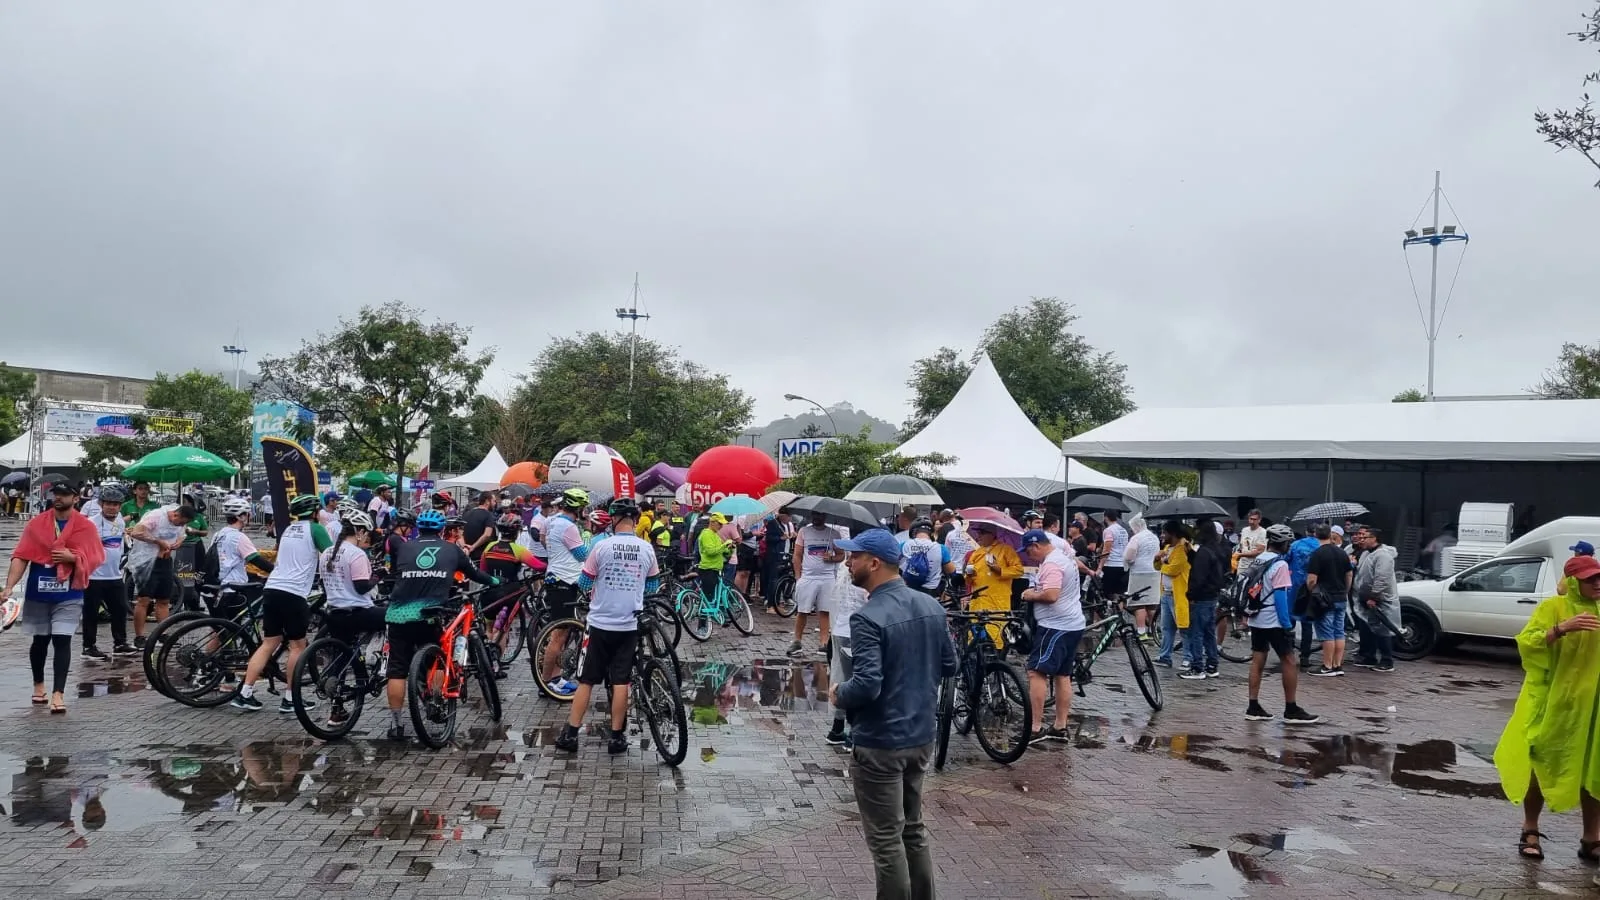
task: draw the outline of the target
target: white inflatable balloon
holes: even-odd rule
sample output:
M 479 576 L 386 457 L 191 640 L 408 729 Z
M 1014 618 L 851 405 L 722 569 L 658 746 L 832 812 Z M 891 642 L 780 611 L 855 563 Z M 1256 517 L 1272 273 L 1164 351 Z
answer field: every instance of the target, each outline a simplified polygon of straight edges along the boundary
M 595 443 L 572 444 L 559 451 L 549 463 L 550 481 L 568 481 L 576 483 L 594 495 L 608 494 L 618 497 L 632 497 L 634 493 L 634 476 L 625 459 L 613 448 Z

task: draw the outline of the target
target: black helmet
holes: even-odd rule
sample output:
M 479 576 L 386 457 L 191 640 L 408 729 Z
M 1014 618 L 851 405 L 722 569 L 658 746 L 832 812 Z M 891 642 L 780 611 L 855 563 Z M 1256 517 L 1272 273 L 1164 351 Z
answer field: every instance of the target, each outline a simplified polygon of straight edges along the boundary
M 99 500 L 106 502 L 121 503 L 126 500 L 126 495 L 121 487 L 117 485 L 109 485 L 102 488 L 99 492 Z
M 409 510 L 396 509 L 392 513 L 392 523 L 396 526 L 410 526 L 418 520 L 416 514 Z
M 299 517 L 307 517 L 316 514 L 322 507 L 322 503 L 316 494 L 299 494 L 289 502 L 289 511 L 292 516 Z
M 919 518 L 912 523 L 908 530 L 910 536 L 914 537 L 920 532 L 925 531 L 931 535 L 934 531 L 934 527 L 931 521 L 926 518 Z
M 640 517 L 640 509 L 638 504 L 633 498 L 621 497 L 613 500 L 609 506 L 609 512 L 613 520 L 624 517 L 636 520 Z

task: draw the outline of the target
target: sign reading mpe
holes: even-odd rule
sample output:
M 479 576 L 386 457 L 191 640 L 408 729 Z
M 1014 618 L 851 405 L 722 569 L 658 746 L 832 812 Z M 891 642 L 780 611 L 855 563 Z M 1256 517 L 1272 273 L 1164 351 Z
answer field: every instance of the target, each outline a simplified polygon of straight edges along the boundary
M 796 438 L 779 440 L 777 444 L 777 455 L 780 477 L 789 478 L 795 474 L 793 466 L 794 460 L 800 457 L 813 455 L 821 451 L 823 447 L 838 440 L 835 436 L 821 438 Z

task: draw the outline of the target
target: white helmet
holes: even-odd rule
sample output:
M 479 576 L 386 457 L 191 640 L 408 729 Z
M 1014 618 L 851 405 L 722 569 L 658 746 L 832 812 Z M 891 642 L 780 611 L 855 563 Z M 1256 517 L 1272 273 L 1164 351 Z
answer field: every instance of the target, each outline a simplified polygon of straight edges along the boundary
M 223 501 L 221 508 L 225 517 L 237 517 L 249 514 L 251 510 L 251 503 L 246 499 L 238 497 L 233 497 Z
M 341 517 L 345 524 L 348 528 L 370 531 L 374 528 L 374 524 L 370 516 L 365 512 L 357 510 Z
M 339 500 L 336 507 L 337 512 L 340 514 L 340 518 L 348 519 L 353 514 L 362 512 L 362 507 L 351 498 L 346 497 Z

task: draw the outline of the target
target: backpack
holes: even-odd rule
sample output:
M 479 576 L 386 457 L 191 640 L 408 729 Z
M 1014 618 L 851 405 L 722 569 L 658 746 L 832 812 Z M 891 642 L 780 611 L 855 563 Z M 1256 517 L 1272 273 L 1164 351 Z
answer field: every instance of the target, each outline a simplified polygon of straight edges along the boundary
M 213 542 L 207 550 L 202 561 L 200 575 L 200 583 L 207 585 L 216 585 L 220 583 L 220 563 L 217 542 Z
M 929 580 L 932 572 L 928 559 L 928 549 L 919 549 L 912 554 L 907 556 L 902 567 L 902 575 L 907 582 L 917 586 L 922 586 Z
M 1256 561 L 1249 570 L 1242 582 L 1240 591 L 1245 613 L 1251 617 L 1260 613 L 1269 601 L 1272 591 L 1268 585 L 1268 575 L 1276 564 L 1288 565 L 1287 561 L 1282 555 L 1265 562 Z

